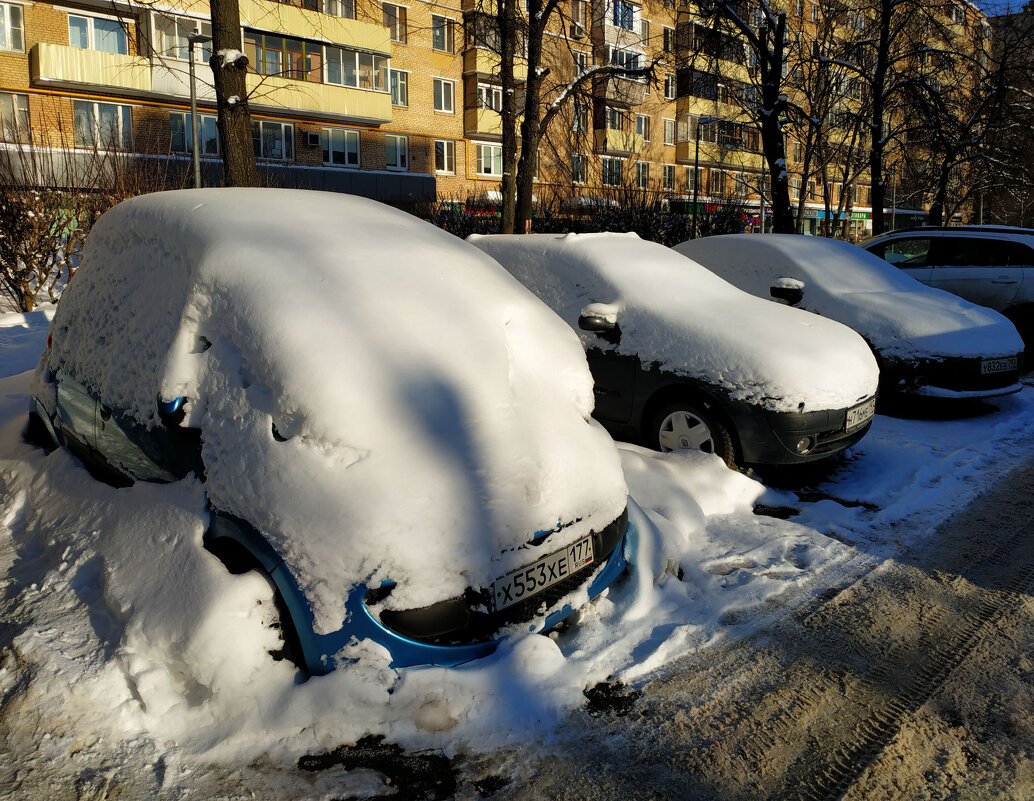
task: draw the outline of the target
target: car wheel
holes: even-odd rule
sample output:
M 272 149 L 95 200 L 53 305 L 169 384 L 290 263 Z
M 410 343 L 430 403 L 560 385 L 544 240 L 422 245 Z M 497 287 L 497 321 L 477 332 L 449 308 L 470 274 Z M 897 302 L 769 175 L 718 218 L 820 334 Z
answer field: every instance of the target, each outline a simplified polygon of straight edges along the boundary
M 675 401 L 663 405 L 653 416 L 649 431 L 649 445 L 662 452 L 697 450 L 715 454 L 731 467 L 735 467 L 735 454 L 731 434 L 714 412 L 703 405 L 687 401 Z

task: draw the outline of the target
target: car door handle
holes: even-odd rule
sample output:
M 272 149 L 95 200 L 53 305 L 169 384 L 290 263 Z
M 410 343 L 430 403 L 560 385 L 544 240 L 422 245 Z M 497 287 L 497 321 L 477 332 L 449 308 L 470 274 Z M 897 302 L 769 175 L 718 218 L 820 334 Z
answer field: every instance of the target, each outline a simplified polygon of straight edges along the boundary
M 992 279 L 991 284 L 1014 284 L 1018 283 L 1018 279 L 1005 278 L 1004 277 L 1000 278 Z

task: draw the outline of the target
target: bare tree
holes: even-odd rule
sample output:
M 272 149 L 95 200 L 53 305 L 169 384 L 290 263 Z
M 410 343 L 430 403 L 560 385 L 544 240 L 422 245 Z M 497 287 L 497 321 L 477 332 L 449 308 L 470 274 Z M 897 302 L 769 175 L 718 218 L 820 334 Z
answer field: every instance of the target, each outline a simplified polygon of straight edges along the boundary
M 229 186 L 260 186 L 260 181 L 253 146 L 246 77 L 248 58 L 241 50 L 242 45 L 239 6 L 238 0 L 210 0 L 213 44 L 210 63 L 214 77 L 218 114 L 217 122 L 224 166 L 224 182 Z

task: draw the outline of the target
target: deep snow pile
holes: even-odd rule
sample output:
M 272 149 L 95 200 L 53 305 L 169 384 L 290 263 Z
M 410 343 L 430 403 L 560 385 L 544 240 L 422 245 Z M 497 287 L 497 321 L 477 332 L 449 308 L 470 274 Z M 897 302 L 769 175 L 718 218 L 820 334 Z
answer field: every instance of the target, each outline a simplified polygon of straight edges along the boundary
M 486 751 L 503 742 L 548 742 L 555 723 L 583 700 L 583 689 L 611 676 L 630 682 L 685 654 L 749 632 L 771 615 L 825 588 L 850 566 L 871 562 L 930 535 L 937 524 L 1034 450 L 1034 391 L 999 400 L 993 413 L 965 420 L 916 422 L 878 416 L 871 431 L 824 489 L 832 498 L 800 504 L 792 493 L 775 493 L 704 454 L 667 455 L 621 446 L 622 467 L 631 492 L 657 526 L 657 536 L 642 543 L 636 570 L 586 610 L 580 623 L 555 639 L 533 634 L 507 643 L 492 657 L 458 668 L 388 669 L 385 653 L 357 647 L 357 661 L 327 676 L 296 684 L 293 670 L 266 653 L 277 645 L 269 587 L 255 574 L 232 576 L 199 544 L 204 525 L 202 486 L 189 481 L 116 490 L 97 482 L 67 453 L 46 454 L 20 441 L 28 400 L 29 374 L 0 379 L 0 563 L 3 567 L 0 658 L 0 784 L 16 797 L 100 793 L 113 780 L 147 794 L 176 797 L 240 779 L 241 766 L 251 764 L 242 796 L 316 798 L 389 791 L 374 774 L 303 777 L 281 771 L 304 754 L 325 752 L 374 732 L 410 748 L 429 747 L 455 752 Z M 15 372 L 46 335 L 39 315 L 3 318 L 5 342 L 23 341 L 23 348 L 0 352 L 0 374 Z M 752 514 L 758 500 L 769 505 L 792 504 L 803 510 L 796 523 Z
M 205 189 L 150 194 L 124 202 L 105 214 L 91 231 L 78 272 L 55 314 L 50 369 L 66 365 L 109 407 L 126 411 L 145 426 L 155 417 L 155 399 L 186 398 L 186 425 L 202 428 L 208 495 L 215 507 L 246 519 L 269 538 L 314 608 L 316 633 L 336 632 L 342 623 L 345 588 L 395 582 L 386 608 L 417 608 L 462 595 L 466 587 L 483 587 L 529 561 L 522 547 L 538 532 L 556 530 L 549 543 L 558 549 L 602 529 L 622 513 L 627 495 L 616 453 L 606 432 L 589 418 L 593 400 L 591 378 L 575 335 L 498 265 L 475 248 L 406 213 L 366 199 L 333 193 L 261 189 Z
M 998 313 L 944 291 L 928 287 L 860 247 L 839 240 L 783 234 L 767 234 L 756 236 L 723 235 L 692 240 L 674 246 L 674 250 L 709 268 L 744 291 L 768 299 L 771 285 L 779 278 L 793 278 L 805 283 L 804 299 L 799 307 L 842 322 L 861 333 L 885 357 L 937 356 L 968 357 L 1012 355 L 1023 351 L 1023 344 L 1011 323 Z
M 870 350 L 858 334 L 838 323 L 751 296 L 697 264 L 656 243 L 641 240 L 636 234 L 603 234 L 473 235 L 467 239 L 496 259 L 577 331 L 579 315 L 587 307 L 620 326 L 620 342 L 611 345 L 593 333 L 580 332 L 584 345 L 639 357 L 677 374 L 690 376 L 727 390 L 731 397 L 778 411 L 795 412 L 845 408 L 876 393 L 877 368 Z

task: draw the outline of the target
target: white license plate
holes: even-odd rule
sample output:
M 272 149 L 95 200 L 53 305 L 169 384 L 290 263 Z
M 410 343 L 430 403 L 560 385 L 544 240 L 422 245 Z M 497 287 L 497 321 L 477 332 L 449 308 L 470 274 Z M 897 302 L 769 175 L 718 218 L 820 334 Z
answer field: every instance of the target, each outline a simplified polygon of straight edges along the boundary
M 995 359 L 985 359 L 981 361 L 981 374 L 985 375 L 1006 372 L 1016 370 L 1018 366 L 1018 358 L 1017 356 Z
M 845 431 L 849 432 L 865 424 L 874 416 L 876 400 L 875 397 L 847 410 Z
M 559 551 L 549 554 L 530 565 L 510 573 L 494 581 L 492 587 L 495 612 L 517 603 L 557 583 L 594 563 L 594 556 L 591 536 L 588 536 Z

